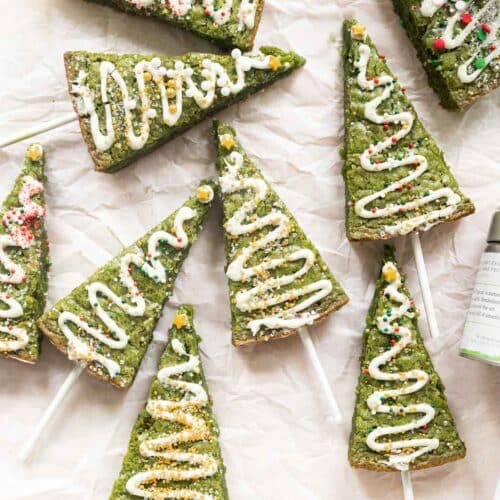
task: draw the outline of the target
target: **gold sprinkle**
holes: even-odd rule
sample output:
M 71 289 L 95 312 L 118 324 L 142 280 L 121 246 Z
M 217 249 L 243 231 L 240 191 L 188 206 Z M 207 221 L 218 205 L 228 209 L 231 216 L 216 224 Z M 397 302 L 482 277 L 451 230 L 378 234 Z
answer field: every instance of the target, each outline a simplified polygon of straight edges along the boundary
M 385 280 L 390 283 L 390 282 L 394 282 L 397 278 L 397 272 L 395 268 L 391 267 L 390 267 L 386 269 L 385 268 L 383 275 Z
M 360 39 L 365 39 L 366 29 L 363 25 L 359 24 L 356 24 L 352 26 L 351 31 L 353 38 Z
M 282 65 L 280 58 L 275 56 L 270 56 L 270 57 L 268 65 L 273 71 L 277 71 Z
M 43 149 L 41 145 L 39 144 L 33 144 L 31 145 L 30 145 L 27 151 L 27 156 L 30 160 L 35 161 L 39 161 L 43 155 Z
M 173 325 L 177 328 L 180 329 L 188 325 L 188 318 L 186 314 L 184 313 L 177 313 L 173 321 Z
M 213 191 L 210 186 L 205 185 L 197 188 L 196 195 L 198 200 L 202 203 L 206 203 L 210 202 L 213 198 Z
M 235 146 L 236 142 L 233 136 L 229 134 L 224 134 L 224 135 L 220 137 L 220 143 L 222 147 L 228 150 L 230 150 Z

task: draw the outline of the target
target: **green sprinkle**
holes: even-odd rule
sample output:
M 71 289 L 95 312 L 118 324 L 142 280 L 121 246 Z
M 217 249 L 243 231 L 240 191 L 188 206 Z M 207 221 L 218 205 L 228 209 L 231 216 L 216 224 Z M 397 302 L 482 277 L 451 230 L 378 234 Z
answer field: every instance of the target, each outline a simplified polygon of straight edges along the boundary
M 486 62 L 485 58 L 479 57 L 481 58 L 477 58 L 474 62 L 475 67 L 478 69 L 482 69 L 486 66 Z

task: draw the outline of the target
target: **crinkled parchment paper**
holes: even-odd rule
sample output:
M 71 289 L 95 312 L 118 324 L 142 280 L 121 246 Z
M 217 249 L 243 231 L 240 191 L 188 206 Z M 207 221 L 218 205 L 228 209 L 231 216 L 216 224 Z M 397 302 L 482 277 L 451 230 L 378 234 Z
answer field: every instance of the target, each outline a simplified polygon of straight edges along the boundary
M 403 498 L 399 475 L 351 470 L 346 457 L 360 349 L 360 336 L 379 265 L 380 244 L 348 244 L 344 230 L 343 184 L 341 176 L 342 119 L 341 22 L 344 17 L 356 15 L 364 23 L 407 89 L 430 132 L 435 135 L 465 192 L 477 203 L 477 214 L 458 223 L 438 227 L 422 237 L 442 337 L 430 340 L 424 318 L 420 322 L 431 356 L 446 385 L 449 401 L 469 452 L 465 461 L 413 474 L 416 499 L 491 499 L 498 475 L 498 445 L 500 441 L 500 369 L 458 357 L 457 349 L 490 216 L 499 199 L 500 93 L 489 96 L 462 115 L 442 110 L 388 0 L 268 0 L 256 45 L 273 44 L 298 51 L 309 59 L 306 67 L 287 80 L 220 115 L 235 126 L 244 145 L 282 195 L 351 297 L 351 303 L 313 330 L 313 336 L 344 417 L 342 425 L 333 425 L 298 337 L 252 348 L 235 349 L 231 346 L 219 207 L 215 207 L 179 278 L 172 303 L 194 303 L 205 366 L 220 425 L 231 498 L 242 500 Z M 126 451 L 130 429 L 143 402 L 175 308 L 169 305 L 132 389 L 123 393 L 88 376 L 82 376 L 52 422 L 29 465 L 19 464 L 15 455 L 73 365 L 45 341 L 41 361 L 34 367 L 0 359 L 0 499 L 106 499 Z M 215 175 L 211 125 L 208 121 L 114 176 L 94 172 L 76 122 L 40 137 L 48 157 L 48 228 L 52 247 L 49 304 L 66 294 L 125 244 L 129 244 L 181 204 L 201 178 Z M 71 112 L 63 71 L 62 51 L 71 49 L 176 54 L 189 50 L 212 50 L 209 44 L 165 26 L 77 0 L 2 0 L 0 22 L 0 136 Z M 27 142 L 0 151 L 1 197 L 8 191 L 21 163 Z M 421 298 L 409 242 L 403 239 L 396 242 L 399 256 L 419 305 Z

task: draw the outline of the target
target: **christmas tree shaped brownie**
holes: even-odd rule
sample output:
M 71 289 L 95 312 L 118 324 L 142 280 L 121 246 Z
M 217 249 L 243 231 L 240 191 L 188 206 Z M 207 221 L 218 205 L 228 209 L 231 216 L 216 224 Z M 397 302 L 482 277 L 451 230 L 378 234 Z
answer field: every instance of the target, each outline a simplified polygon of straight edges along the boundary
M 98 3 L 111 6 L 130 13 L 151 17 L 194 33 L 224 48 L 231 48 L 235 47 L 251 51 L 264 6 L 264 0 L 125 0 L 92 0 Z
M 367 318 L 363 338 L 363 351 L 361 357 L 361 374 L 359 380 L 349 450 L 349 461 L 353 467 L 382 471 L 417 469 L 432 467 L 463 458 L 466 452 L 465 447 L 458 434 L 445 397 L 443 384 L 435 370 L 423 343 L 417 324 L 417 312 L 409 291 L 404 284 L 405 278 L 399 272 L 392 247 L 386 247 L 381 274 L 377 282 L 374 296 Z
M 308 239 L 286 206 L 236 140 L 235 132 L 228 125 L 215 122 L 215 138 L 217 150 L 217 164 L 223 201 L 225 245 L 227 264 L 226 273 L 229 281 L 233 342 L 236 346 L 293 335 L 300 327 L 318 322 L 332 312 L 346 304 L 348 299 L 314 246 Z
M 500 0 L 393 0 L 395 9 L 402 18 L 410 38 L 414 44 L 428 74 L 430 84 L 439 95 L 444 107 L 461 110 L 482 96 L 487 94 L 499 86 L 500 82 Z
M 199 232 L 214 195 L 211 183 L 202 183 L 193 197 L 161 223 L 101 268 L 85 282 L 60 301 L 40 318 L 38 325 L 51 342 L 71 359 L 84 362 L 88 371 L 97 377 L 110 382 L 117 387 L 125 388 L 131 385 L 152 337 L 153 331 L 161 315 L 164 303 L 171 295 L 175 280 L 188 253 Z
M 373 240 L 386 239 L 416 231 L 426 230 L 437 224 L 458 219 L 474 212 L 474 204 L 462 194 L 457 183 L 445 161 L 441 151 L 421 123 L 402 86 L 397 81 L 367 35 L 364 27 L 354 21 L 346 21 L 344 27 L 345 132 L 345 163 L 343 171 L 346 187 L 346 222 L 348 238 L 352 240 Z
M 152 383 L 146 405 L 140 414 L 132 431 L 131 437 L 120 475 L 114 486 L 110 500 L 122 500 L 136 498 L 170 498 L 224 500 L 229 498 L 225 481 L 225 470 L 218 442 L 219 430 L 215 419 L 198 348 L 200 339 L 193 328 L 193 308 L 184 305 L 178 311 L 169 334 L 168 344 L 160 360 L 158 372 Z
M 234 49 L 230 55 L 221 55 L 190 53 L 180 57 L 101 54 L 82 52 L 70 52 L 65 54 L 66 71 L 74 107 L 79 116 L 81 129 L 97 170 L 112 173 L 190 128 L 208 116 L 260 90 L 302 66 L 305 60 L 293 52 L 287 53 L 275 48 L 266 47 L 254 55 L 243 55 L 239 49 Z
M 33 144 L 28 148 L 22 171 L 15 182 L 14 187 L 4 202 L 0 214 L 1 221 L 0 230 L 0 355 L 30 363 L 36 362 L 40 352 L 40 335 L 35 322 L 42 313 L 45 306 L 47 287 L 47 273 L 49 265 L 48 244 L 44 220 L 46 210 L 44 202 L 44 167 L 45 161 L 43 149 L 40 144 Z

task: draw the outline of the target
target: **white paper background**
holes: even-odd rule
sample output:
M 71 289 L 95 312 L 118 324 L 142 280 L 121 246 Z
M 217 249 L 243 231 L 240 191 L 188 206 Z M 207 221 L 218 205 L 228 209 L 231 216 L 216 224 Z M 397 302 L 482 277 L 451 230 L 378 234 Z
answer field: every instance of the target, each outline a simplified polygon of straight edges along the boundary
M 174 302 L 194 303 L 207 375 L 221 429 L 229 488 L 233 499 L 363 499 L 402 498 L 400 476 L 351 470 L 346 457 L 360 349 L 360 336 L 379 265 L 380 244 L 348 244 L 343 227 L 343 183 L 341 179 L 342 114 L 341 19 L 354 15 L 364 22 L 395 72 L 400 76 L 424 121 L 443 148 L 463 189 L 477 204 L 477 214 L 456 224 L 441 226 L 422 237 L 442 338 L 430 339 L 424 319 L 420 322 L 431 356 L 446 385 L 449 400 L 469 456 L 461 462 L 413 474 L 416 499 L 491 499 L 498 475 L 498 447 L 500 434 L 500 369 L 457 357 L 457 349 L 491 213 L 500 199 L 499 92 L 488 97 L 461 116 L 441 109 L 388 0 L 317 0 L 313 2 L 268 0 L 256 45 L 273 44 L 298 51 L 308 59 L 308 65 L 292 77 L 220 116 L 234 124 L 245 147 L 272 181 L 350 295 L 351 303 L 314 330 L 314 339 L 345 419 L 339 427 L 332 424 L 298 337 L 238 351 L 231 347 L 222 240 L 218 225 L 219 207 L 214 209 L 177 282 Z M 81 377 L 43 437 L 30 465 L 20 465 L 15 455 L 73 365 L 45 341 L 41 361 L 35 367 L 0 360 L 0 499 L 106 499 L 121 464 L 131 427 L 144 400 L 174 309 L 169 306 L 133 387 L 125 394 L 86 375 Z M 48 228 L 52 247 L 49 304 L 66 294 L 112 254 L 138 237 L 180 205 L 201 178 L 215 175 L 210 121 L 115 175 L 95 174 L 76 123 L 40 137 L 48 154 Z M 63 50 L 84 49 L 97 51 L 179 53 L 189 50 L 212 50 L 210 44 L 162 25 L 76 0 L 0 0 L 0 136 L 71 112 L 63 70 Z M 18 172 L 27 142 L 0 151 L 2 198 Z M 421 298 L 408 240 L 399 240 L 398 253 L 418 302 Z

